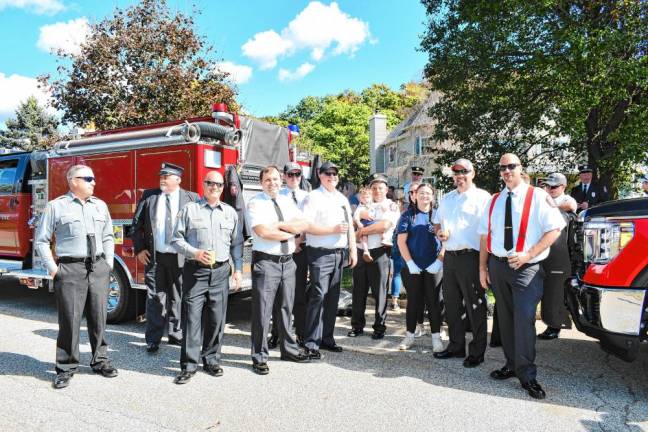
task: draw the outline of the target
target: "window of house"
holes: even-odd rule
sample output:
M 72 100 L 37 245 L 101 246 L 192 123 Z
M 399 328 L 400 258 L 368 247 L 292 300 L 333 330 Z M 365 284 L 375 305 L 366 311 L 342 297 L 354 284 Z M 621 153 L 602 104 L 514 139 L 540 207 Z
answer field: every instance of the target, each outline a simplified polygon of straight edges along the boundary
M 422 137 L 416 137 L 415 143 L 415 147 L 414 152 L 417 156 L 422 154 L 422 141 L 423 141 Z

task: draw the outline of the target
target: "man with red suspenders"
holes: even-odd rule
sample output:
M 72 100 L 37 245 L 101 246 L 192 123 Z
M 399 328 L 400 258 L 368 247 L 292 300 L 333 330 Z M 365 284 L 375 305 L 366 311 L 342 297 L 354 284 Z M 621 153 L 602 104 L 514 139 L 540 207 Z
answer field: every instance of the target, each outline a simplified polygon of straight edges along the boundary
M 495 379 L 502 380 L 516 376 L 530 396 L 537 399 L 544 399 L 547 395 L 536 379 L 535 350 L 536 335 L 535 320 L 537 306 L 542 297 L 544 273 L 539 263 L 547 257 L 551 244 L 558 238 L 565 223 L 550 196 L 542 190 L 526 184 L 521 178 L 522 168 L 519 158 L 513 154 L 505 154 L 500 158 L 499 169 L 506 188 L 493 196 L 482 218 L 478 232 L 481 236 L 480 259 L 480 282 L 485 289 L 491 283 L 498 307 L 498 319 L 506 365 L 500 369 L 493 371 L 490 376 Z

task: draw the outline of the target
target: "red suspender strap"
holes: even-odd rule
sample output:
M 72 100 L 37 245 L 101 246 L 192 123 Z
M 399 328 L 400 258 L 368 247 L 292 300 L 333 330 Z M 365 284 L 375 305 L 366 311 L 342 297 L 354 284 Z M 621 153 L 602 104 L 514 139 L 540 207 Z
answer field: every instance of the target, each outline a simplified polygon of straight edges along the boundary
M 516 246 L 516 252 L 523 252 L 530 213 L 531 204 L 533 199 L 534 187 L 529 186 L 526 194 L 521 218 L 520 227 L 518 238 Z
M 488 222 L 487 245 L 487 249 L 490 254 L 491 252 L 491 221 L 491 217 L 494 207 L 496 201 L 500 193 L 498 192 L 493 195 L 493 196 L 491 200 L 489 211 Z

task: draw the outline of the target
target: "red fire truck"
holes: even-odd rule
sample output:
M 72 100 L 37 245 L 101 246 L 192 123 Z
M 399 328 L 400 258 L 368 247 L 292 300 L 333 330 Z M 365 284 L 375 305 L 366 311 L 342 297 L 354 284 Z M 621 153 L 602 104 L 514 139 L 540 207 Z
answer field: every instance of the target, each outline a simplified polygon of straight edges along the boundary
M 208 171 L 217 170 L 226 177 L 225 193 L 242 212 L 246 196 L 259 192 L 258 174 L 261 168 L 269 164 L 282 165 L 295 159 L 296 151 L 292 147 L 294 134 L 288 129 L 229 112 L 224 104 L 214 104 L 212 117 L 192 118 L 170 122 L 87 134 L 78 139 L 60 142 L 47 152 L 22 152 L 0 155 L 0 274 L 17 277 L 23 285 L 33 288 L 45 286 L 51 289 L 50 278 L 32 247 L 33 234 L 48 201 L 67 192 L 66 170 L 74 164 L 84 164 L 92 168 L 97 180 L 95 195 L 106 202 L 113 220 L 115 239 L 115 265 L 111 278 L 107 317 L 112 323 L 134 318 L 143 308 L 144 281 L 144 269 L 135 257 L 130 234 L 132 219 L 138 200 L 145 189 L 158 187 L 160 163 L 169 162 L 182 166 L 185 170 L 181 187 L 203 194 L 202 180 Z M 244 271 L 244 289 L 249 289 L 249 263 Z M 306 176 L 309 169 L 308 163 L 302 162 Z
M 637 358 L 641 341 L 648 341 L 648 197 L 608 202 L 582 212 L 580 216 L 584 257 L 583 273 L 572 279 L 566 288 L 566 301 L 577 328 L 586 334 L 600 340 L 602 348 L 629 362 Z

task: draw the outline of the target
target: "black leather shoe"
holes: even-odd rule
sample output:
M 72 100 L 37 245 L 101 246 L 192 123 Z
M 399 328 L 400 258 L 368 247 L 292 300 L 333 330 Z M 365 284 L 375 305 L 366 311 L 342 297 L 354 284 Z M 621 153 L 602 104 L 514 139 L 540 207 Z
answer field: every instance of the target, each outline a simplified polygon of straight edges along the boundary
M 296 342 L 299 347 L 304 348 L 305 346 L 305 342 L 304 338 L 300 336 L 296 336 Z
M 467 368 L 473 368 L 478 366 L 482 363 L 483 363 L 484 359 L 485 358 L 481 357 L 467 356 L 463 363 L 463 366 Z
M 374 331 L 372 334 L 371 338 L 374 340 L 379 340 L 384 338 L 385 334 L 385 332 Z
M 180 339 L 173 337 L 169 336 L 168 339 L 168 344 L 171 345 L 181 346 L 182 344 L 182 339 Z
M 154 353 L 158 351 L 159 349 L 159 343 L 148 343 L 146 346 L 146 351 L 150 353 Z
M 303 363 L 308 362 L 311 360 L 309 354 L 305 352 L 301 351 L 296 355 L 287 354 L 285 355 L 281 355 L 281 360 L 294 362 L 299 363 Z
M 268 346 L 269 349 L 273 349 L 277 348 L 278 344 L 278 336 L 271 336 L 268 340 L 267 342 Z
M 108 378 L 118 377 L 118 372 L 116 368 L 114 368 L 111 364 L 107 363 L 100 363 L 102 364 L 98 366 L 93 368 L 94 372 Z
M 348 332 L 347 336 L 350 337 L 356 337 L 361 335 L 365 333 L 364 332 L 362 329 L 352 329 L 352 330 Z
M 56 376 L 53 382 L 53 388 L 57 389 L 61 389 L 66 387 L 68 386 L 70 381 L 74 374 L 71 372 L 61 372 L 56 374 Z
M 546 393 L 537 381 L 534 379 L 526 383 L 522 383 L 522 387 L 526 390 L 531 397 L 535 399 L 545 399 Z
M 490 376 L 494 379 L 499 380 L 503 380 L 511 378 L 515 376 L 515 372 L 507 367 L 505 366 L 500 369 L 491 372 Z
M 181 384 L 185 384 L 195 375 L 196 371 L 192 371 L 182 370 L 180 374 L 176 376 L 175 380 L 174 381 L 175 383 L 181 385 Z
M 314 360 L 321 360 L 322 357 L 320 352 L 319 350 L 309 349 L 306 352 L 309 357 L 309 359 Z
M 335 343 L 331 344 L 324 344 L 320 345 L 320 349 L 323 349 L 328 351 L 333 352 L 339 353 L 343 351 L 343 347 L 340 346 Z
M 433 357 L 439 359 L 460 358 L 462 358 L 466 356 L 464 351 L 450 351 L 447 349 L 440 352 L 433 353 Z
M 219 377 L 223 375 L 223 369 L 218 365 L 203 365 L 203 370 L 210 375 L 215 377 Z
M 537 335 L 538 339 L 546 340 L 550 340 L 558 338 L 560 333 L 560 329 L 553 328 L 549 327 L 547 327 L 547 329 L 543 332 Z
M 265 375 L 269 374 L 269 368 L 267 364 L 268 363 L 253 363 L 252 367 L 254 372 L 260 375 Z

